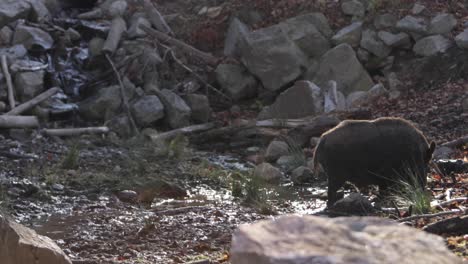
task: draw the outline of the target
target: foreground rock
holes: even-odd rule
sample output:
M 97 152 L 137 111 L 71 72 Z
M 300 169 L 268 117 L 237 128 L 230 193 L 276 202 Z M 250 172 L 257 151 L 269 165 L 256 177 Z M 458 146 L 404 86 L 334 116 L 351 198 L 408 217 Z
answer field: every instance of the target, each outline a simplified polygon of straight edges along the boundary
M 432 263 L 445 264 L 462 263 L 461 259 L 452 254 L 446 247 L 442 238 L 410 227 L 399 225 L 389 220 L 373 217 L 342 217 L 331 219 L 312 216 L 299 216 L 292 215 L 281 217 L 273 221 L 263 221 L 249 225 L 242 225 L 233 235 L 231 250 L 231 264 L 283 263 L 293 264 L 306 263 L 326 263 L 330 264 L 347 263 L 406 263 L 423 264 Z
M 21 225 L 11 221 L 0 215 L 0 258 L 2 264 L 71 264 L 71 261 L 65 254 L 50 238 L 39 235 L 34 231 Z

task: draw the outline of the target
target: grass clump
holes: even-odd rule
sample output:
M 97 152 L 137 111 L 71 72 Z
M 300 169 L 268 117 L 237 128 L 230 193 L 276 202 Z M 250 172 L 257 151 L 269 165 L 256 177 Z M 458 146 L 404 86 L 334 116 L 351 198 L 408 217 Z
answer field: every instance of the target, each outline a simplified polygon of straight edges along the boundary
M 393 187 L 391 191 L 391 197 L 396 201 L 397 205 L 410 206 L 415 214 L 423 214 L 430 213 L 432 209 L 430 204 L 431 202 L 431 196 L 422 186 L 421 180 L 416 173 L 410 170 L 406 170 L 406 177 L 400 178 Z
M 66 155 L 62 161 L 61 166 L 64 169 L 77 169 L 79 165 L 79 156 L 80 152 L 79 148 L 77 144 L 73 144 L 70 148 Z

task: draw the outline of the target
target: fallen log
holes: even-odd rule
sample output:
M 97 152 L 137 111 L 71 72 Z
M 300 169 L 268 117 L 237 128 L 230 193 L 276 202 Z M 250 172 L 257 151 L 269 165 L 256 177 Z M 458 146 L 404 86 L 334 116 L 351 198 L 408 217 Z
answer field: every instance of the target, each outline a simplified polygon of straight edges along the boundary
M 219 59 L 212 55 L 212 54 L 201 51 L 192 46 L 185 43 L 164 33 L 144 25 L 140 25 L 140 28 L 150 35 L 162 42 L 166 42 L 179 48 L 184 52 L 189 55 L 194 55 L 210 65 L 215 65 L 218 63 Z
M 400 222 L 403 222 L 415 220 L 420 219 L 427 219 L 442 216 L 458 214 L 466 214 L 467 210 L 455 210 L 453 211 L 446 211 L 432 214 L 428 214 L 416 215 L 404 218 L 399 219 L 396 221 Z
M 171 29 L 167 23 L 164 18 L 156 8 L 150 1 L 146 0 L 145 0 L 143 5 L 148 19 L 152 25 L 154 27 L 158 30 L 166 34 L 173 35 L 173 33 Z
M 35 128 L 39 127 L 39 121 L 37 117 L 35 116 L 20 116 L 4 115 L 0 115 L 0 128 Z
M 12 109 L 8 112 L 3 115 L 18 115 L 32 108 L 50 97 L 61 91 L 61 89 L 57 87 L 54 87 L 40 94 L 34 98 Z
M 459 138 L 455 140 L 451 141 L 441 144 L 441 146 L 443 146 L 451 148 L 457 148 L 468 143 L 468 135 L 466 135 L 464 136 Z
M 112 22 L 106 41 L 105 41 L 103 46 L 102 51 L 106 53 L 114 53 L 118 46 L 120 41 L 123 34 L 126 30 L 127 28 L 125 20 L 124 21 L 121 17 L 117 17 L 112 20 Z
M 466 233 L 468 226 L 468 216 L 460 216 L 456 217 L 445 219 L 427 225 L 421 230 L 423 230 L 430 233 L 439 234 L 455 234 L 459 235 L 466 234 Z
M 1 64 L 3 73 L 5 76 L 8 92 L 8 97 L 10 108 L 11 109 L 13 109 L 15 106 L 14 91 L 11 76 L 9 72 L 8 67 L 6 55 L 2 55 L 1 58 Z
M 110 131 L 108 127 L 88 127 L 84 128 L 73 128 L 53 129 L 45 129 L 43 130 L 44 134 L 48 135 L 49 136 L 75 136 L 85 134 L 104 134 L 109 132 Z
M 150 141 L 170 140 L 174 138 L 178 135 L 182 134 L 184 135 L 198 132 L 205 131 L 211 129 L 215 127 L 215 123 L 210 122 L 212 123 L 208 123 L 190 126 L 177 129 L 162 133 L 152 134 L 148 135 L 148 137 L 152 140 Z
M 325 132 L 334 127 L 340 123 L 339 119 L 333 116 L 319 116 L 309 121 L 309 123 L 294 128 L 288 132 L 287 137 L 291 143 L 293 143 L 298 146 L 303 146 L 308 143 L 311 137 L 319 137 Z

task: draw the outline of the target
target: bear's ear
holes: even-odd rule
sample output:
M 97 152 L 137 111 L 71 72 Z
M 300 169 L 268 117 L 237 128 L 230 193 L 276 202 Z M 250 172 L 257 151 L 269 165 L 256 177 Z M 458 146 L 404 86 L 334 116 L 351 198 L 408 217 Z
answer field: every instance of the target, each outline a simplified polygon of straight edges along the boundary
M 426 162 L 429 162 L 432 158 L 432 156 L 435 150 L 436 144 L 433 140 L 430 144 L 428 151 L 427 149 L 426 158 Z

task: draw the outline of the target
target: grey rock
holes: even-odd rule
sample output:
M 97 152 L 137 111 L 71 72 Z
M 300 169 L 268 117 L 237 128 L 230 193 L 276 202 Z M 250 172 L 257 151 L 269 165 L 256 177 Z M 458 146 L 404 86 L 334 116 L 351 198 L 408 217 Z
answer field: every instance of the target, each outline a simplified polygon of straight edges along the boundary
M 8 26 L 4 26 L 0 31 L 0 46 L 9 46 L 12 40 L 13 32 Z
M 378 34 L 379 39 L 383 41 L 384 44 L 390 47 L 405 47 L 411 44 L 410 36 L 408 34 L 401 32 L 397 34 L 395 34 L 385 31 L 379 31 Z
M 336 81 L 330 80 L 332 81 L 329 81 L 328 85 L 324 94 L 324 112 L 327 113 L 334 111 L 342 111 L 346 110 L 346 100 L 345 96 L 341 92 L 337 90 L 337 85 Z
M 355 53 L 351 46 L 347 44 L 340 44 L 323 55 L 320 61 L 318 69 L 319 69 L 313 78 L 313 82 L 320 86 L 326 86 L 329 80 L 335 80 L 337 83 L 337 89 L 346 95 L 353 91 L 360 90 L 366 91 L 374 85 L 372 80 L 369 75 L 356 57 Z
M 31 5 L 26 1 L 12 0 L 3 0 L 1 1 L 0 2 L 0 28 L 2 28 L 6 25 L 21 18 L 26 19 L 31 9 Z
M 53 240 L 48 237 L 39 235 L 33 230 L 19 224 L 12 220 L 8 220 L 5 216 L 0 215 L 0 256 L 2 260 L 2 263 L 8 264 L 19 263 L 29 263 L 44 264 L 48 263 L 61 264 L 70 264 L 72 263 L 68 256 L 67 256 Z
M 324 36 L 328 39 L 333 35 L 333 32 L 331 28 L 327 19 L 324 14 L 316 12 L 312 12 L 314 13 L 309 13 L 299 16 L 296 17 L 296 19 L 305 20 L 309 22 L 315 26 L 322 34 Z
M 157 96 L 153 95 L 149 95 L 138 99 L 137 101 L 132 104 L 130 108 L 132 115 L 134 118 L 136 123 L 141 127 L 145 127 L 163 118 L 164 116 L 164 107 L 162 103 Z
M 397 22 L 396 27 L 399 30 L 408 33 L 416 33 L 420 34 L 425 35 L 428 33 L 428 25 L 427 21 L 423 18 L 419 18 L 408 15 L 403 18 Z
M 427 263 L 450 264 L 461 264 L 462 260 L 447 249 L 443 238 L 408 226 L 400 225 L 394 221 L 378 217 L 346 217 L 330 218 L 315 216 L 286 215 L 270 220 L 265 220 L 250 224 L 242 225 L 233 233 L 230 254 L 232 264 L 281 263 L 295 264 L 314 263 L 340 264 L 349 263 L 406 263 L 423 264 Z
M 466 96 L 466 97 L 462 99 L 462 103 L 461 104 L 462 110 L 464 113 L 468 113 L 468 96 Z
M 358 47 L 360 43 L 361 39 L 362 31 L 362 22 L 355 22 L 343 28 L 338 31 L 332 38 L 332 42 L 334 45 L 338 45 L 343 43 L 347 43 L 353 47 Z
M 323 100 L 321 96 L 321 89 L 313 83 L 309 81 L 298 81 L 291 87 L 280 94 L 272 105 L 263 109 L 257 118 L 260 120 L 275 118 L 283 118 L 287 119 L 294 118 L 300 118 L 313 115 L 318 114 L 323 112 Z
M 367 94 L 368 100 L 371 101 L 379 98 L 388 94 L 388 90 L 380 83 L 379 83 L 375 85 L 367 92 Z
M 432 18 L 429 24 L 429 33 L 432 34 L 447 34 L 451 32 L 455 27 L 457 24 L 457 20 L 453 14 L 443 13 L 441 13 Z
M 307 56 L 312 57 L 318 57 L 325 53 L 330 48 L 330 44 L 328 40 L 315 26 L 313 22 L 309 20 L 307 16 L 297 16 L 299 17 L 294 17 L 280 23 L 279 25 L 288 37 L 296 43 Z
M 272 165 L 268 163 L 262 163 L 258 165 L 255 168 L 253 173 L 254 177 L 257 177 L 267 182 L 272 183 L 276 183 L 280 181 L 282 177 L 282 174 L 280 170 Z
M 413 6 L 412 10 L 411 8 L 411 13 L 415 15 L 419 15 L 426 11 L 427 11 L 426 7 L 423 5 L 419 3 L 415 3 Z
M 271 142 L 270 143 L 267 148 L 265 154 L 265 160 L 269 162 L 276 162 L 276 160 L 282 156 L 287 155 L 289 152 L 289 147 L 287 143 L 283 141 L 279 141 L 275 140 Z
M 151 26 L 151 22 L 150 24 L 149 20 L 144 17 L 139 16 L 131 19 L 130 26 L 127 32 L 127 36 L 130 38 L 137 38 L 146 36 L 147 34 L 145 31 L 140 28 L 140 26 L 152 27 Z
M 14 61 L 18 59 L 24 58 L 26 56 L 27 52 L 26 48 L 23 45 L 19 44 L 20 45 L 16 45 L 6 48 L 0 48 L 0 56 L 3 55 L 5 55 L 8 59 L 10 61 Z
M 227 31 L 226 36 L 224 43 L 224 51 L 223 51 L 225 56 L 231 56 L 238 57 L 240 54 L 239 46 L 242 41 L 245 41 L 246 37 L 250 32 L 249 27 L 238 19 L 234 17 L 231 21 Z
M 358 48 L 356 54 L 357 57 L 360 61 L 365 63 L 365 62 L 369 61 L 371 54 L 366 50 L 362 48 Z
M 365 30 L 362 34 L 362 38 L 360 44 L 361 47 L 367 50 L 371 53 L 375 55 L 380 58 L 384 58 L 388 56 L 391 52 L 391 48 L 384 44 L 378 37 L 376 32 L 372 30 Z
M 389 93 L 389 97 L 387 97 L 391 100 L 395 100 L 398 99 L 401 95 L 402 94 L 401 91 L 397 90 L 390 90 Z
M 71 27 L 67 29 L 65 33 L 68 38 L 73 41 L 76 41 L 81 39 L 81 34 L 77 31 Z
M 305 166 L 306 165 L 306 161 L 304 155 L 303 157 L 302 149 L 298 150 L 295 151 L 300 151 L 300 153 L 296 153 L 292 152 L 288 155 L 281 156 L 276 162 L 277 166 L 278 166 L 282 169 L 288 172 L 290 172 L 297 168 L 301 166 Z
M 397 16 L 394 15 L 389 13 L 384 13 L 386 14 L 378 14 L 374 19 L 374 24 L 375 28 L 379 30 L 384 29 L 391 28 L 395 27 L 396 24 L 398 19 Z
M 50 35 L 46 32 L 38 28 L 26 26 L 24 25 L 20 25 L 16 27 L 13 37 L 13 44 L 22 44 L 25 48 L 29 50 L 34 47 L 38 46 L 46 50 L 51 49 L 54 43 L 54 41 Z
M 29 18 L 33 20 L 35 22 L 43 22 L 51 19 L 53 17 L 52 16 L 48 9 L 43 0 L 27 0 L 28 4 L 29 2 L 31 6 L 31 12 Z
M 346 104 L 348 109 L 356 108 L 368 102 L 368 99 L 367 92 L 361 91 L 357 91 L 350 93 L 346 99 Z
M 105 40 L 101 38 L 97 37 L 91 39 L 88 46 L 89 48 L 88 47 L 90 57 L 94 57 L 98 56 L 102 54 L 102 49 L 104 45 Z
M 348 215 L 359 215 L 363 216 L 368 215 L 376 211 L 369 200 L 363 196 L 359 193 L 352 193 L 346 197 L 335 202 L 335 204 L 328 209 L 334 212 L 339 212 Z
M 395 72 L 391 72 L 387 74 L 386 78 L 388 85 L 389 89 L 392 90 L 401 90 L 404 88 L 403 84 L 399 79 L 396 73 Z
M 455 43 L 456 41 L 457 46 L 463 49 L 468 49 L 468 28 L 462 32 L 458 34 L 455 38 Z
M 121 107 L 121 102 L 120 87 L 116 85 L 115 86 L 105 87 L 98 90 L 95 95 L 92 96 L 79 103 L 79 111 L 80 115 L 87 119 L 94 120 L 109 120 L 113 117 L 117 115 L 117 110 Z
M 298 184 L 302 184 L 308 182 L 310 182 L 313 178 L 313 171 L 309 168 L 305 166 L 300 166 L 292 171 L 291 175 L 291 179 L 293 183 Z
M 249 98 L 255 96 L 257 92 L 257 87 L 258 85 L 256 79 L 246 71 L 246 69 L 240 65 L 228 64 L 219 64 L 216 70 L 216 75 L 217 81 L 220 85 L 223 90 L 233 99 L 237 101 L 243 99 Z
M 110 128 L 110 130 L 114 132 L 119 136 L 123 138 L 130 138 L 132 135 L 132 127 L 127 115 L 120 115 L 113 118 L 105 124 Z
M 132 190 L 122 190 L 124 191 L 119 191 L 116 195 L 120 201 L 129 203 L 133 203 L 138 201 L 138 193 Z
M 414 44 L 413 50 L 417 55 L 426 56 L 431 56 L 439 53 L 443 53 L 452 46 L 452 41 L 446 38 L 441 35 L 432 35 L 434 36 L 429 36 L 421 39 Z
M 191 110 L 190 108 L 180 96 L 171 91 L 167 89 L 164 89 L 156 93 L 162 102 L 165 108 L 166 120 L 169 125 L 172 129 L 176 129 L 182 127 L 188 126 L 190 122 Z
M 115 1 L 111 3 L 108 9 L 103 9 L 106 10 L 111 18 L 117 17 L 121 17 L 125 14 L 128 5 L 126 1 L 122 0 L 118 0 L 120 1 Z
M 365 7 L 360 1 L 356 0 L 346 0 L 348 1 L 344 1 L 341 5 L 341 8 L 344 14 L 353 16 L 362 17 L 364 16 L 365 12 Z
M 18 93 L 20 97 L 22 102 L 24 102 L 33 98 L 44 90 L 44 71 L 36 71 L 34 72 L 20 72 L 15 75 L 15 88 Z
M 450 159 L 455 152 L 455 150 L 451 148 L 444 146 L 437 146 L 435 150 L 433 155 L 433 159 L 437 159 L 435 160 L 442 159 Z
M 204 123 L 208 122 L 211 118 L 212 112 L 209 101 L 207 96 L 199 94 L 188 94 L 183 97 L 183 98 L 187 104 L 191 109 L 192 113 L 191 117 L 194 122 L 199 123 Z
M 302 74 L 303 69 L 306 65 L 306 56 L 302 51 L 284 32 L 279 26 L 275 25 L 270 27 L 251 32 L 241 46 L 241 59 L 243 63 L 252 74 L 259 78 L 265 88 L 270 91 L 276 91 L 295 80 Z

